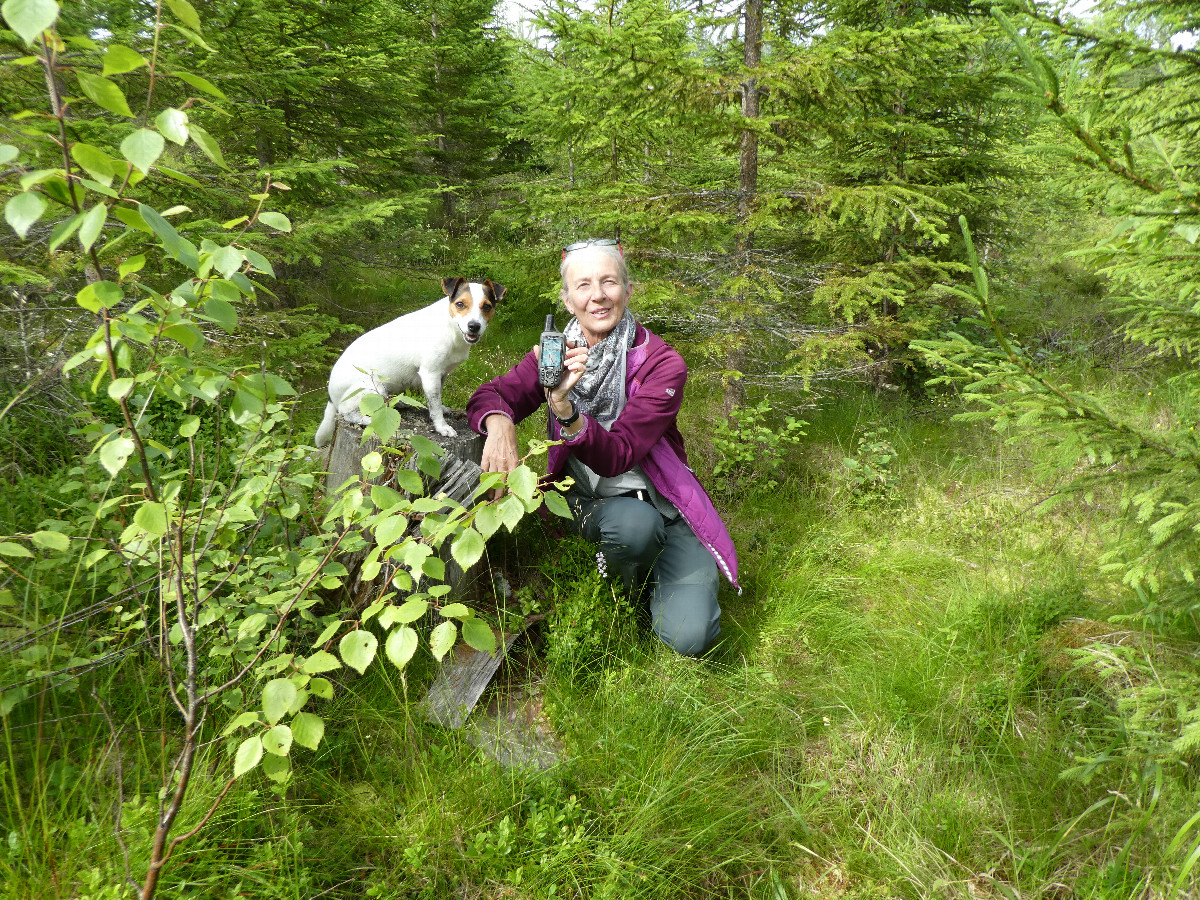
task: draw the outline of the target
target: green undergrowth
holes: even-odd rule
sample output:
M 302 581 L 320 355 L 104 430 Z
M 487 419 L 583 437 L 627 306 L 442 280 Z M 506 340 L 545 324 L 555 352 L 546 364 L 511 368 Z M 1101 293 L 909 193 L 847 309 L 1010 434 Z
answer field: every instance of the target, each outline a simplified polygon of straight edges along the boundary
M 952 421 L 953 404 L 891 402 L 851 394 L 805 410 L 806 437 L 786 450 L 786 477 L 768 489 L 747 473 L 719 497 L 740 552 L 742 593 L 723 587 L 722 642 L 703 660 L 680 659 L 656 644 L 639 609 L 597 574 L 592 548 L 540 520 L 489 547 L 489 563 L 505 572 L 515 593 L 508 615 L 547 614 L 540 637 L 511 681 L 540 695 L 538 719 L 553 730 L 563 761 L 546 771 L 503 769 L 458 733 L 427 724 L 416 704 L 436 672 L 432 658 L 420 653 L 403 676 L 387 666 L 339 679 L 320 750 L 296 755 L 293 779 L 282 791 L 257 774 L 237 781 L 208 826 L 179 850 L 165 877 L 169 895 L 195 897 L 580 898 L 1096 898 L 1167 897 L 1177 860 L 1166 848 L 1197 800 L 1185 771 L 1168 774 L 1151 799 L 1127 766 L 1100 764 L 1122 736 L 1113 730 L 1114 683 L 1078 652 L 1091 639 L 1129 646 L 1136 633 L 1109 621 L 1129 604 L 1119 589 L 1097 575 L 1096 560 L 1114 529 L 1112 497 L 1073 498 L 1047 505 L 1058 483 L 1038 466 L 1044 449 Z M 1 796 L 7 843 L 0 847 L 0 898 L 118 897 L 123 852 L 112 831 L 118 751 L 105 720 L 55 693 L 6 719 Z M 157 773 L 144 771 L 148 738 L 171 709 L 145 710 L 137 699 L 153 664 L 134 657 L 114 673 L 103 695 L 111 715 L 130 725 L 119 745 L 126 835 L 135 872 L 143 863 Z M 194 826 L 223 785 L 228 760 L 220 743 L 207 747 L 182 829 Z M 691 406 L 682 424 L 692 447 L 706 446 L 702 412 Z M 880 471 L 880 480 L 859 480 L 848 458 Z M 708 395 L 700 384 L 691 401 L 702 407 Z

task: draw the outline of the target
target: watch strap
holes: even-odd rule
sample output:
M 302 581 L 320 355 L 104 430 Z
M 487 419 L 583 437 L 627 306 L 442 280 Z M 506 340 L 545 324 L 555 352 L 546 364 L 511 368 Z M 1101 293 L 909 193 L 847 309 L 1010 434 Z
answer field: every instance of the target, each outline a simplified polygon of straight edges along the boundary
M 571 426 L 579 419 L 580 415 L 578 407 L 572 402 L 571 404 L 572 412 L 568 417 L 564 418 L 559 416 L 554 412 L 552 406 L 550 409 L 551 413 L 563 429 Z

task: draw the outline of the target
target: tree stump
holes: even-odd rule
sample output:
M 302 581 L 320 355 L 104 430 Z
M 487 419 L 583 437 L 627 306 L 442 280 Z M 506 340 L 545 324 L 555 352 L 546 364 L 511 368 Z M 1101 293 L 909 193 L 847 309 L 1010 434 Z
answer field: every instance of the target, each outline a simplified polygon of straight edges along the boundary
M 426 414 L 421 411 L 406 412 L 403 424 L 390 441 L 392 445 L 403 444 L 407 435 L 421 435 L 444 449 L 440 478 L 432 479 L 422 473 L 427 496 L 436 497 L 440 495 L 466 505 L 480 482 L 480 467 L 484 438 L 470 430 L 464 412 L 446 409 L 446 421 L 458 432 L 455 438 L 447 438 L 434 431 Z M 363 427 L 348 423 L 339 416 L 336 420 L 333 437 L 323 460 L 327 493 L 334 494 L 348 479 L 362 479 L 361 462 L 367 454 L 380 450 L 381 443 L 375 435 L 363 442 Z M 374 580 L 360 578 L 361 566 L 370 548 L 344 555 L 340 560 L 350 572 L 345 584 L 349 602 L 355 610 L 360 610 L 387 588 L 393 570 L 386 566 Z M 446 567 L 446 581 L 453 589 L 451 595 L 458 599 L 470 599 L 475 592 L 483 564 L 477 563 L 468 574 L 451 558 L 448 540 L 438 551 Z M 403 468 L 419 471 L 414 454 L 402 462 L 396 456 L 385 456 L 385 467 L 370 481 L 404 492 L 396 482 L 396 473 Z

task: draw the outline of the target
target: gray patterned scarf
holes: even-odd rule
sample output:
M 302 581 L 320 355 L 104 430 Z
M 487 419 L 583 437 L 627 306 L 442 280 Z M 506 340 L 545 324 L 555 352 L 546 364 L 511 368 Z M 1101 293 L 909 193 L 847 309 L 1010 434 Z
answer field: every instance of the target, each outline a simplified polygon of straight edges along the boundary
M 626 355 L 634 343 L 636 324 L 633 316 L 627 308 L 622 317 L 610 333 L 589 350 L 588 363 L 584 374 L 571 390 L 569 396 L 581 413 L 591 414 L 607 431 L 625 406 Z M 569 345 L 576 346 L 585 341 L 578 319 L 572 318 L 563 331 Z

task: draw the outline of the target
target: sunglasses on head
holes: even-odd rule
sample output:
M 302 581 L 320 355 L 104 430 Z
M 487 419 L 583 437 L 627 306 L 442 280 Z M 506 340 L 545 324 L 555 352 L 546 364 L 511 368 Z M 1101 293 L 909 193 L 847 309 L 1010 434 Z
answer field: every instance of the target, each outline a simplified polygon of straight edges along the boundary
M 568 253 L 587 248 L 590 246 L 616 246 L 620 255 L 623 259 L 623 248 L 621 243 L 618 239 L 610 238 L 602 238 L 598 239 L 589 239 L 572 243 L 562 248 L 562 257 L 564 260 Z

